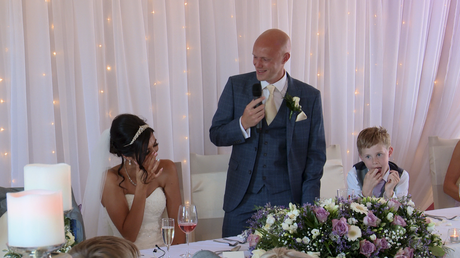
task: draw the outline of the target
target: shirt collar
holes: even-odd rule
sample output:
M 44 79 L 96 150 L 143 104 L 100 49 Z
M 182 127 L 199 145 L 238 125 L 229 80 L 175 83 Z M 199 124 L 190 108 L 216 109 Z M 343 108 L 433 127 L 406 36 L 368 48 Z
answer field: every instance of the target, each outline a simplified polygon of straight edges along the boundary
M 385 173 L 382 179 L 386 182 L 388 182 L 388 178 L 390 173 L 389 174 L 390 168 L 388 168 L 388 169 Z
M 287 74 L 285 70 L 282 78 L 278 81 L 273 84 L 279 92 L 283 92 L 282 91 L 285 86 L 287 78 L 286 74 Z M 262 81 L 260 82 L 263 90 L 264 88 L 270 84 L 266 81 Z

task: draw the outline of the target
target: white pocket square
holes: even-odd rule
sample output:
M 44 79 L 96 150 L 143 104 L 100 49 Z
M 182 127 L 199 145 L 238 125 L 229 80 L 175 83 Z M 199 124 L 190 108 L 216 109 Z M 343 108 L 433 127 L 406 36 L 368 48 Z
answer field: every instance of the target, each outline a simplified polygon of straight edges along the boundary
M 307 119 L 307 118 L 306 114 L 302 111 L 302 112 L 298 114 L 296 118 L 296 122 L 302 121 L 306 119 Z

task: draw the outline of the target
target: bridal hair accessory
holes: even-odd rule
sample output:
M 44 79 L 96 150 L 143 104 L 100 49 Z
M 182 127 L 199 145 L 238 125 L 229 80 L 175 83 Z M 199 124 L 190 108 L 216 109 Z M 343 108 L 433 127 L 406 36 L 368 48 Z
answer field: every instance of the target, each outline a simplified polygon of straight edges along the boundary
M 132 165 L 131 160 L 128 160 L 128 164 L 131 166 Z
M 146 123 L 145 125 L 140 126 L 138 130 L 129 144 L 122 146 L 125 147 L 126 147 L 133 144 L 135 140 L 139 137 L 142 132 L 149 127 Z

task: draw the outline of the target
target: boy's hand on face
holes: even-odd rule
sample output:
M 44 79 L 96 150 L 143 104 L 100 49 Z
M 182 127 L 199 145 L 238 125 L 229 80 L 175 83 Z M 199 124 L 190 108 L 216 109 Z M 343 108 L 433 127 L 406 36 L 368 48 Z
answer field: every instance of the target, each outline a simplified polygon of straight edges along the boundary
M 376 185 L 381 181 L 383 177 L 383 173 L 379 172 L 379 169 L 372 169 L 374 170 L 370 170 L 365 176 L 363 184 L 362 192 L 363 196 L 367 197 L 368 196 L 372 196 L 372 192 Z
M 399 174 L 397 171 L 393 170 L 392 169 L 389 173 L 388 179 L 386 184 L 385 185 L 385 194 L 387 198 L 392 198 L 394 193 L 394 189 L 399 182 L 400 178 L 399 179 Z

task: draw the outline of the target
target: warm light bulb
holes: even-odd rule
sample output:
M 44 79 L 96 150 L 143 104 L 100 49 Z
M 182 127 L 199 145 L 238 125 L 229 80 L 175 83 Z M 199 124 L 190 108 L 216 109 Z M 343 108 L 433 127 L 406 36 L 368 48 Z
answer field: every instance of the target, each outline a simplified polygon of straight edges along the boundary
M 104 93 L 104 91 L 102 90 L 100 90 L 100 93 Z
M 231 15 L 231 18 L 233 18 L 233 15 Z
M 52 151 L 52 154 L 56 153 L 54 152 L 56 151 Z
M 403 21 L 402 23 L 404 26 L 405 22 L 405 21 Z
M 310 53 L 310 56 L 314 55 L 312 54 L 314 53 Z
M 44 73 L 41 75 L 46 76 L 46 74 Z
M 99 45 L 100 49 L 102 46 L 100 43 Z
M 319 77 L 320 75 L 318 72 L 317 76 Z
M 56 101 L 53 101 L 53 104 L 56 104 Z
M 184 115 L 183 118 L 184 120 L 186 117 L 186 115 Z
M 376 13 L 374 16 L 375 17 L 377 17 Z
M 3 99 L 0 99 L 0 103 L 3 103 L 4 102 Z
M 53 55 L 56 56 L 58 54 L 55 52 L 53 52 Z
M 51 125 L 54 125 L 54 122 L 52 122 Z
M 54 24 L 52 24 L 51 27 L 51 29 L 54 29 Z
M 187 160 L 183 160 L 183 163 L 187 163 Z
M 185 137 L 186 141 L 188 138 L 189 137 Z
M 351 151 L 347 150 L 347 154 Z
M 156 12 L 153 11 L 150 13 L 154 14 Z
M 347 13 L 350 14 L 350 12 Z
M 398 64 L 401 66 L 402 66 L 402 63 Z
M 318 37 L 319 36 L 319 32 L 317 32 Z
M 107 21 L 110 21 L 110 18 L 107 18 Z
M 187 2 L 185 2 L 184 5 L 187 5 Z
M 107 70 L 110 71 L 111 69 L 111 67 L 109 66 L 107 66 Z
M 356 89 L 355 94 L 355 95 L 359 94 L 359 93 Z
M 4 131 L 4 128 L 0 128 L 0 131 Z
M 0 78 L 0 82 L 4 81 L 2 80 L 4 79 Z
M 9 154 L 6 152 L 3 154 L 6 156 Z

